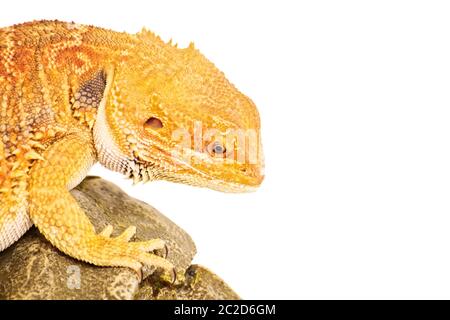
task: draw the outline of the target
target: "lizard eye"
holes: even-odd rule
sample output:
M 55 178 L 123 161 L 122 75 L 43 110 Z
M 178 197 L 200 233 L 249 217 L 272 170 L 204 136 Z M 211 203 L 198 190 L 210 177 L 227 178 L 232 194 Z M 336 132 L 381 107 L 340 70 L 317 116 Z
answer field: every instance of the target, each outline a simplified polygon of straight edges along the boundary
M 214 142 L 211 148 L 211 152 L 214 154 L 220 155 L 225 153 L 226 152 L 226 148 L 221 144 L 218 142 Z
M 155 117 L 151 117 L 144 123 L 144 127 L 147 128 L 155 129 L 159 129 L 163 127 L 163 124 L 161 120 Z

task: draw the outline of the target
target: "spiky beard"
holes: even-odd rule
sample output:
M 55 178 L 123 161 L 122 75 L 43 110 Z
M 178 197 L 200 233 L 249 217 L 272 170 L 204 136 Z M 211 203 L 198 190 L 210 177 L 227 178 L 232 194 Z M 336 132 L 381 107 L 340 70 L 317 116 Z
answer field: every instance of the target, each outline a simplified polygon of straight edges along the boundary
M 146 182 L 160 178 L 162 178 L 161 171 L 156 168 L 156 166 L 144 160 L 139 155 L 132 158 L 123 153 L 115 142 L 110 129 L 104 117 L 104 110 L 99 110 L 99 111 L 93 132 L 94 138 L 94 142 L 97 153 L 97 158 L 100 163 L 107 168 L 113 171 L 121 173 L 133 181 L 134 184 L 141 182 Z
M 145 163 L 141 163 L 134 160 L 130 160 L 129 162 L 128 160 L 128 165 L 122 173 L 128 178 L 132 180 L 133 180 L 133 184 L 137 184 L 137 183 L 141 182 L 145 183 L 149 181 L 155 180 L 157 175 L 155 172 L 154 168 Z

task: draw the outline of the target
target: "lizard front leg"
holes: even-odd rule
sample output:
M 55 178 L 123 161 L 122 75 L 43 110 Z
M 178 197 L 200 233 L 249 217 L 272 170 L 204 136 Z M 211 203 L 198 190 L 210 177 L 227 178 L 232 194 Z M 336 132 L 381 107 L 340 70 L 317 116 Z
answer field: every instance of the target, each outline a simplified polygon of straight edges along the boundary
M 164 241 L 157 239 L 141 242 L 128 242 L 134 233 L 135 227 L 130 227 L 122 235 L 116 238 L 110 238 L 111 227 L 106 228 L 103 232 L 96 234 L 94 227 L 76 201 L 67 190 L 82 180 L 95 161 L 95 151 L 88 133 L 78 132 L 66 136 L 53 144 L 43 154 L 44 160 L 37 161 L 31 170 L 31 178 L 29 192 L 29 203 L 30 217 L 39 230 L 52 244 L 65 253 L 74 258 L 100 266 L 121 266 L 131 268 L 140 274 L 142 265 L 157 266 L 168 272 L 173 272 L 173 265 L 166 260 L 149 252 L 164 248 Z

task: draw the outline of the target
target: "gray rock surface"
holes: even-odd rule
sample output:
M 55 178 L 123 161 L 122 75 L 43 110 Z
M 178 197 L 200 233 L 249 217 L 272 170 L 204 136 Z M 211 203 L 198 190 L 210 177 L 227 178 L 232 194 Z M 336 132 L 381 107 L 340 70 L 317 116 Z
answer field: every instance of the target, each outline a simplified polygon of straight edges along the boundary
M 163 283 L 153 269 L 144 270 L 144 279 L 140 284 L 136 273 L 126 268 L 108 268 L 98 267 L 70 258 L 53 247 L 34 227 L 29 231 L 14 245 L 0 253 L 0 299 L 240 299 L 218 276 L 203 267 L 190 264 L 196 252 L 195 245 L 188 234 L 151 206 L 128 196 L 123 191 L 113 184 L 97 177 L 87 177 L 78 187 L 71 191 L 91 220 L 98 232 L 109 224 L 114 226 L 113 236 L 117 236 L 129 226 L 133 225 L 137 227 L 136 241 L 156 238 L 160 238 L 166 241 L 170 250 L 167 258 L 177 267 L 178 281 L 174 284 Z

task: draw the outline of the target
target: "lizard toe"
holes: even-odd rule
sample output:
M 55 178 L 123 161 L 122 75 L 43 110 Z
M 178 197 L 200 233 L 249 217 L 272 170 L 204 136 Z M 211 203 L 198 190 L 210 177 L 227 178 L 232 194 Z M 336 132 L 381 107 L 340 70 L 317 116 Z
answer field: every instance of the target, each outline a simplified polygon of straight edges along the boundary
M 151 239 L 151 240 L 139 242 L 132 242 L 131 244 L 133 245 L 139 250 L 143 252 L 152 252 L 156 250 L 163 250 L 166 246 L 165 241 L 161 239 Z
M 176 280 L 176 272 L 175 268 L 172 263 L 165 259 L 161 257 L 154 254 L 144 252 L 139 255 L 138 260 L 143 264 L 149 266 L 153 266 L 163 271 L 162 279 L 163 279 L 170 283 L 174 283 Z
M 119 241 L 129 242 L 134 236 L 136 233 L 136 228 L 135 226 L 131 226 L 127 228 L 122 234 L 115 238 Z
M 113 227 L 112 225 L 108 225 L 98 234 L 104 237 L 109 238 L 111 235 L 113 231 Z

